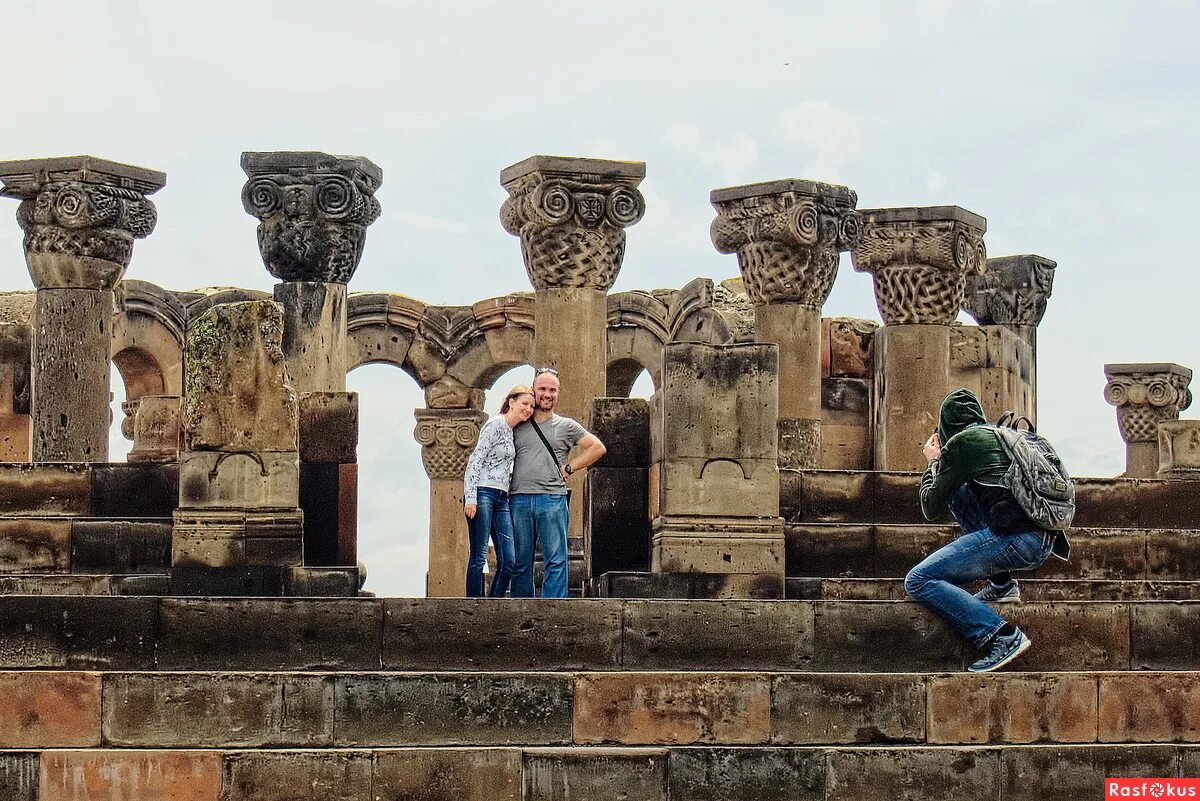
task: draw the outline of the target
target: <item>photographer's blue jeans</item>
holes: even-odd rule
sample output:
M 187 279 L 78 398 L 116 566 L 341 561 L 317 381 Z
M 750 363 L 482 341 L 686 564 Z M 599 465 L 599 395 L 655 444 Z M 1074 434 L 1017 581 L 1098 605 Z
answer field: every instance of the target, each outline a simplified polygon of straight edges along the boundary
M 983 648 L 1006 621 L 989 606 L 960 586 L 999 573 L 1034 569 L 1042 564 L 1050 554 L 1054 538 L 1038 530 L 1018 534 L 996 535 L 983 524 L 983 515 L 964 484 L 950 501 L 950 510 L 963 529 L 963 535 L 931 554 L 909 572 L 905 580 L 905 590 L 914 599 L 944 619 L 976 648 Z
M 489 593 L 490 597 L 503 597 L 508 589 L 514 563 L 514 542 L 509 493 L 489 487 L 479 487 L 477 491 L 476 515 L 468 519 L 469 539 L 469 554 L 466 577 L 466 597 L 483 597 L 483 570 L 486 560 L 489 537 L 495 546 L 496 558 L 496 570 Z
M 515 554 L 515 561 L 512 578 L 512 597 L 534 598 L 533 566 L 536 541 L 540 541 L 544 562 L 544 569 L 541 598 L 567 598 L 567 551 L 568 505 L 566 495 L 548 494 L 513 494 L 511 500 Z

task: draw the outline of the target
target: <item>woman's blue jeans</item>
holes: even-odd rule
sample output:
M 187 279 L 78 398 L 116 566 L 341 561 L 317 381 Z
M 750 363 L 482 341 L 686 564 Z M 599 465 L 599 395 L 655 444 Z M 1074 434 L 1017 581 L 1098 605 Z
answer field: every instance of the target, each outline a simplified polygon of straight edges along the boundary
M 466 575 L 466 597 L 483 597 L 483 570 L 486 560 L 489 537 L 495 546 L 496 558 L 496 570 L 489 592 L 489 597 L 503 597 L 509 588 L 514 562 L 514 544 L 511 513 L 508 492 L 488 487 L 478 487 L 477 492 L 476 515 L 468 520 L 470 550 Z
M 989 606 L 961 586 L 999 573 L 1034 569 L 1042 564 L 1051 552 L 1054 537 L 1039 530 L 1016 534 L 996 535 L 984 523 L 982 511 L 965 485 L 956 492 L 949 505 L 952 514 L 962 527 L 963 535 L 931 554 L 909 572 L 905 580 L 905 590 L 914 599 L 944 619 L 977 648 L 983 648 L 1006 621 Z

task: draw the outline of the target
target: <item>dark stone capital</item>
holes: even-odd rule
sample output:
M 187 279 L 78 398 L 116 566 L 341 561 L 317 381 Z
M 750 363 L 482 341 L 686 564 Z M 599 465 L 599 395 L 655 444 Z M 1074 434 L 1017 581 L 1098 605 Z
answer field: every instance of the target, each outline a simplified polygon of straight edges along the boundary
M 1052 289 L 1056 262 L 1037 255 L 1018 255 L 987 259 L 985 273 L 966 275 L 963 309 L 981 325 L 1003 325 L 1013 327 L 1036 327 L 1044 315 Z

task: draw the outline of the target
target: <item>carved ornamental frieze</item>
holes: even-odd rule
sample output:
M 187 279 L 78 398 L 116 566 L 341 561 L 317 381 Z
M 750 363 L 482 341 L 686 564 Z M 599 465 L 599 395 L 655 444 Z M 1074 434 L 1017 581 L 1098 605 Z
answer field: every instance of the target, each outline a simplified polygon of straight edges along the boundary
M 1104 368 L 1108 382 L 1104 390 L 1105 401 L 1116 407 L 1120 433 L 1125 443 L 1144 442 L 1158 442 L 1158 423 L 1178 419 L 1180 411 L 1189 408 L 1193 396 L 1188 388 L 1192 375 L 1191 369 L 1170 363 L 1144 363 L 1140 364 L 1107 364 Z
M 980 325 L 1003 325 L 1017 327 L 1036 327 L 1043 317 L 1052 291 L 1056 262 L 1037 255 L 1018 255 L 986 259 L 986 272 L 966 276 L 963 308 Z
M 283 281 L 305 281 L 348 283 L 360 262 L 365 243 L 367 227 L 380 216 L 381 208 L 374 195 L 384 179 L 382 170 L 367 158 L 348 156 L 335 156 L 317 152 L 247 152 L 242 154 L 241 164 L 249 179 L 242 190 L 243 206 L 247 212 L 261 221 L 258 227 L 259 249 L 268 273 Z
M 472 409 L 415 409 L 417 424 L 413 435 L 422 448 L 422 460 L 429 479 L 444 479 L 461 480 L 464 476 L 467 463 L 477 441 L 481 425 L 488 419 L 486 414 Z
M 862 210 L 863 230 L 861 241 L 850 249 L 855 271 L 872 273 L 878 307 L 885 324 L 951 324 L 962 306 L 966 276 L 984 273 L 987 261 L 983 238 L 986 228 L 985 218 L 956 206 Z
M 30 275 L 37 288 L 78 288 L 112 290 L 131 260 L 134 239 L 147 237 L 154 229 L 157 219 L 156 207 L 147 197 L 163 187 L 167 178 L 164 173 L 87 156 L 0 162 L 0 181 L 4 181 L 2 195 L 21 199 L 16 218 L 24 233 L 24 248 Z
M 840 253 L 858 244 L 862 231 L 862 218 L 856 210 L 857 196 L 853 191 L 842 186 L 792 179 L 713 190 L 709 198 L 718 214 L 709 228 L 713 244 L 720 253 L 736 253 L 748 295 L 755 304 L 792 303 L 820 309 L 832 288 L 837 271 Z
M 568 288 L 592 288 L 608 291 L 615 281 L 623 259 L 626 239 L 625 228 L 638 222 L 645 213 L 645 200 L 637 188 L 645 174 L 645 163 L 543 156 L 533 156 L 500 172 L 501 184 L 510 194 L 501 207 L 500 218 L 505 230 L 520 239 L 523 259 L 530 280 L 535 289 Z

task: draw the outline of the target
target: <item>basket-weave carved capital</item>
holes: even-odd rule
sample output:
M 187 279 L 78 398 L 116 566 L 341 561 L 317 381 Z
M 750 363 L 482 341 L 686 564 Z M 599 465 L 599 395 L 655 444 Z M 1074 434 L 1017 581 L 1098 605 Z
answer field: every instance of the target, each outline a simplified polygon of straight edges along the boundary
M 156 206 L 146 197 L 166 185 L 164 173 L 86 156 L 0 162 L 0 179 L 4 183 L 3 195 L 22 199 L 16 217 L 24 233 L 24 248 L 31 277 L 37 288 L 67 288 L 112 289 L 120 279 L 131 258 L 134 240 L 148 236 L 154 229 L 157 219 Z
M 520 239 L 523 259 L 530 280 L 535 289 L 568 288 L 593 288 L 608 291 L 614 283 L 622 263 L 626 239 L 625 228 L 639 222 L 645 211 L 645 200 L 637 188 L 646 172 L 643 162 L 622 162 L 592 159 L 533 156 L 500 172 L 501 184 L 510 194 L 501 207 L 500 218 L 505 230 Z
M 349 156 L 336 156 L 315 152 L 242 153 L 241 164 L 249 179 L 243 188 L 242 201 L 246 212 L 259 219 L 258 240 L 261 255 L 268 273 L 283 281 L 313 281 L 348 284 L 360 261 L 365 243 L 367 227 L 380 216 L 381 206 L 373 195 L 382 183 L 382 170 L 369 159 Z
M 1052 289 L 1056 262 L 1036 255 L 1020 255 L 986 259 L 986 272 L 981 275 L 972 274 L 966 277 L 963 309 L 981 325 L 1037 326 L 1044 315 Z
M 857 195 L 846 187 L 803 180 L 781 180 L 714 190 L 709 197 L 718 214 L 709 228 L 713 244 L 720 253 L 736 253 L 748 295 L 755 304 L 794 303 L 819 309 L 827 298 L 836 276 L 840 254 L 857 244 L 862 233 L 861 217 L 855 209 Z
M 422 460 L 429 479 L 449 479 L 460 480 L 464 477 L 468 459 L 477 441 L 481 425 L 488 419 L 486 414 L 470 409 L 419 409 L 414 411 L 417 421 L 413 436 L 422 447 Z
M 1146 363 L 1142 364 L 1109 364 L 1104 367 L 1107 383 L 1104 390 L 1105 401 L 1116 407 L 1120 433 L 1125 443 L 1157 441 L 1159 422 L 1178 419 L 1179 411 L 1189 408 L 1192 398 L 1189 386 L 1192 375 L 1191 369 L 1170 363 Z
M 863 210 L 863 235 L 859 244 L 850 248 L 855 271 L 872 273 L 878 307 L 885 324 L 951 324 L 963 303 L 965 279 L 969 275 L 982 274 L 986 267 L 986 251 L 983 241 L 986 225 L 985 218 L 955 206 Z

